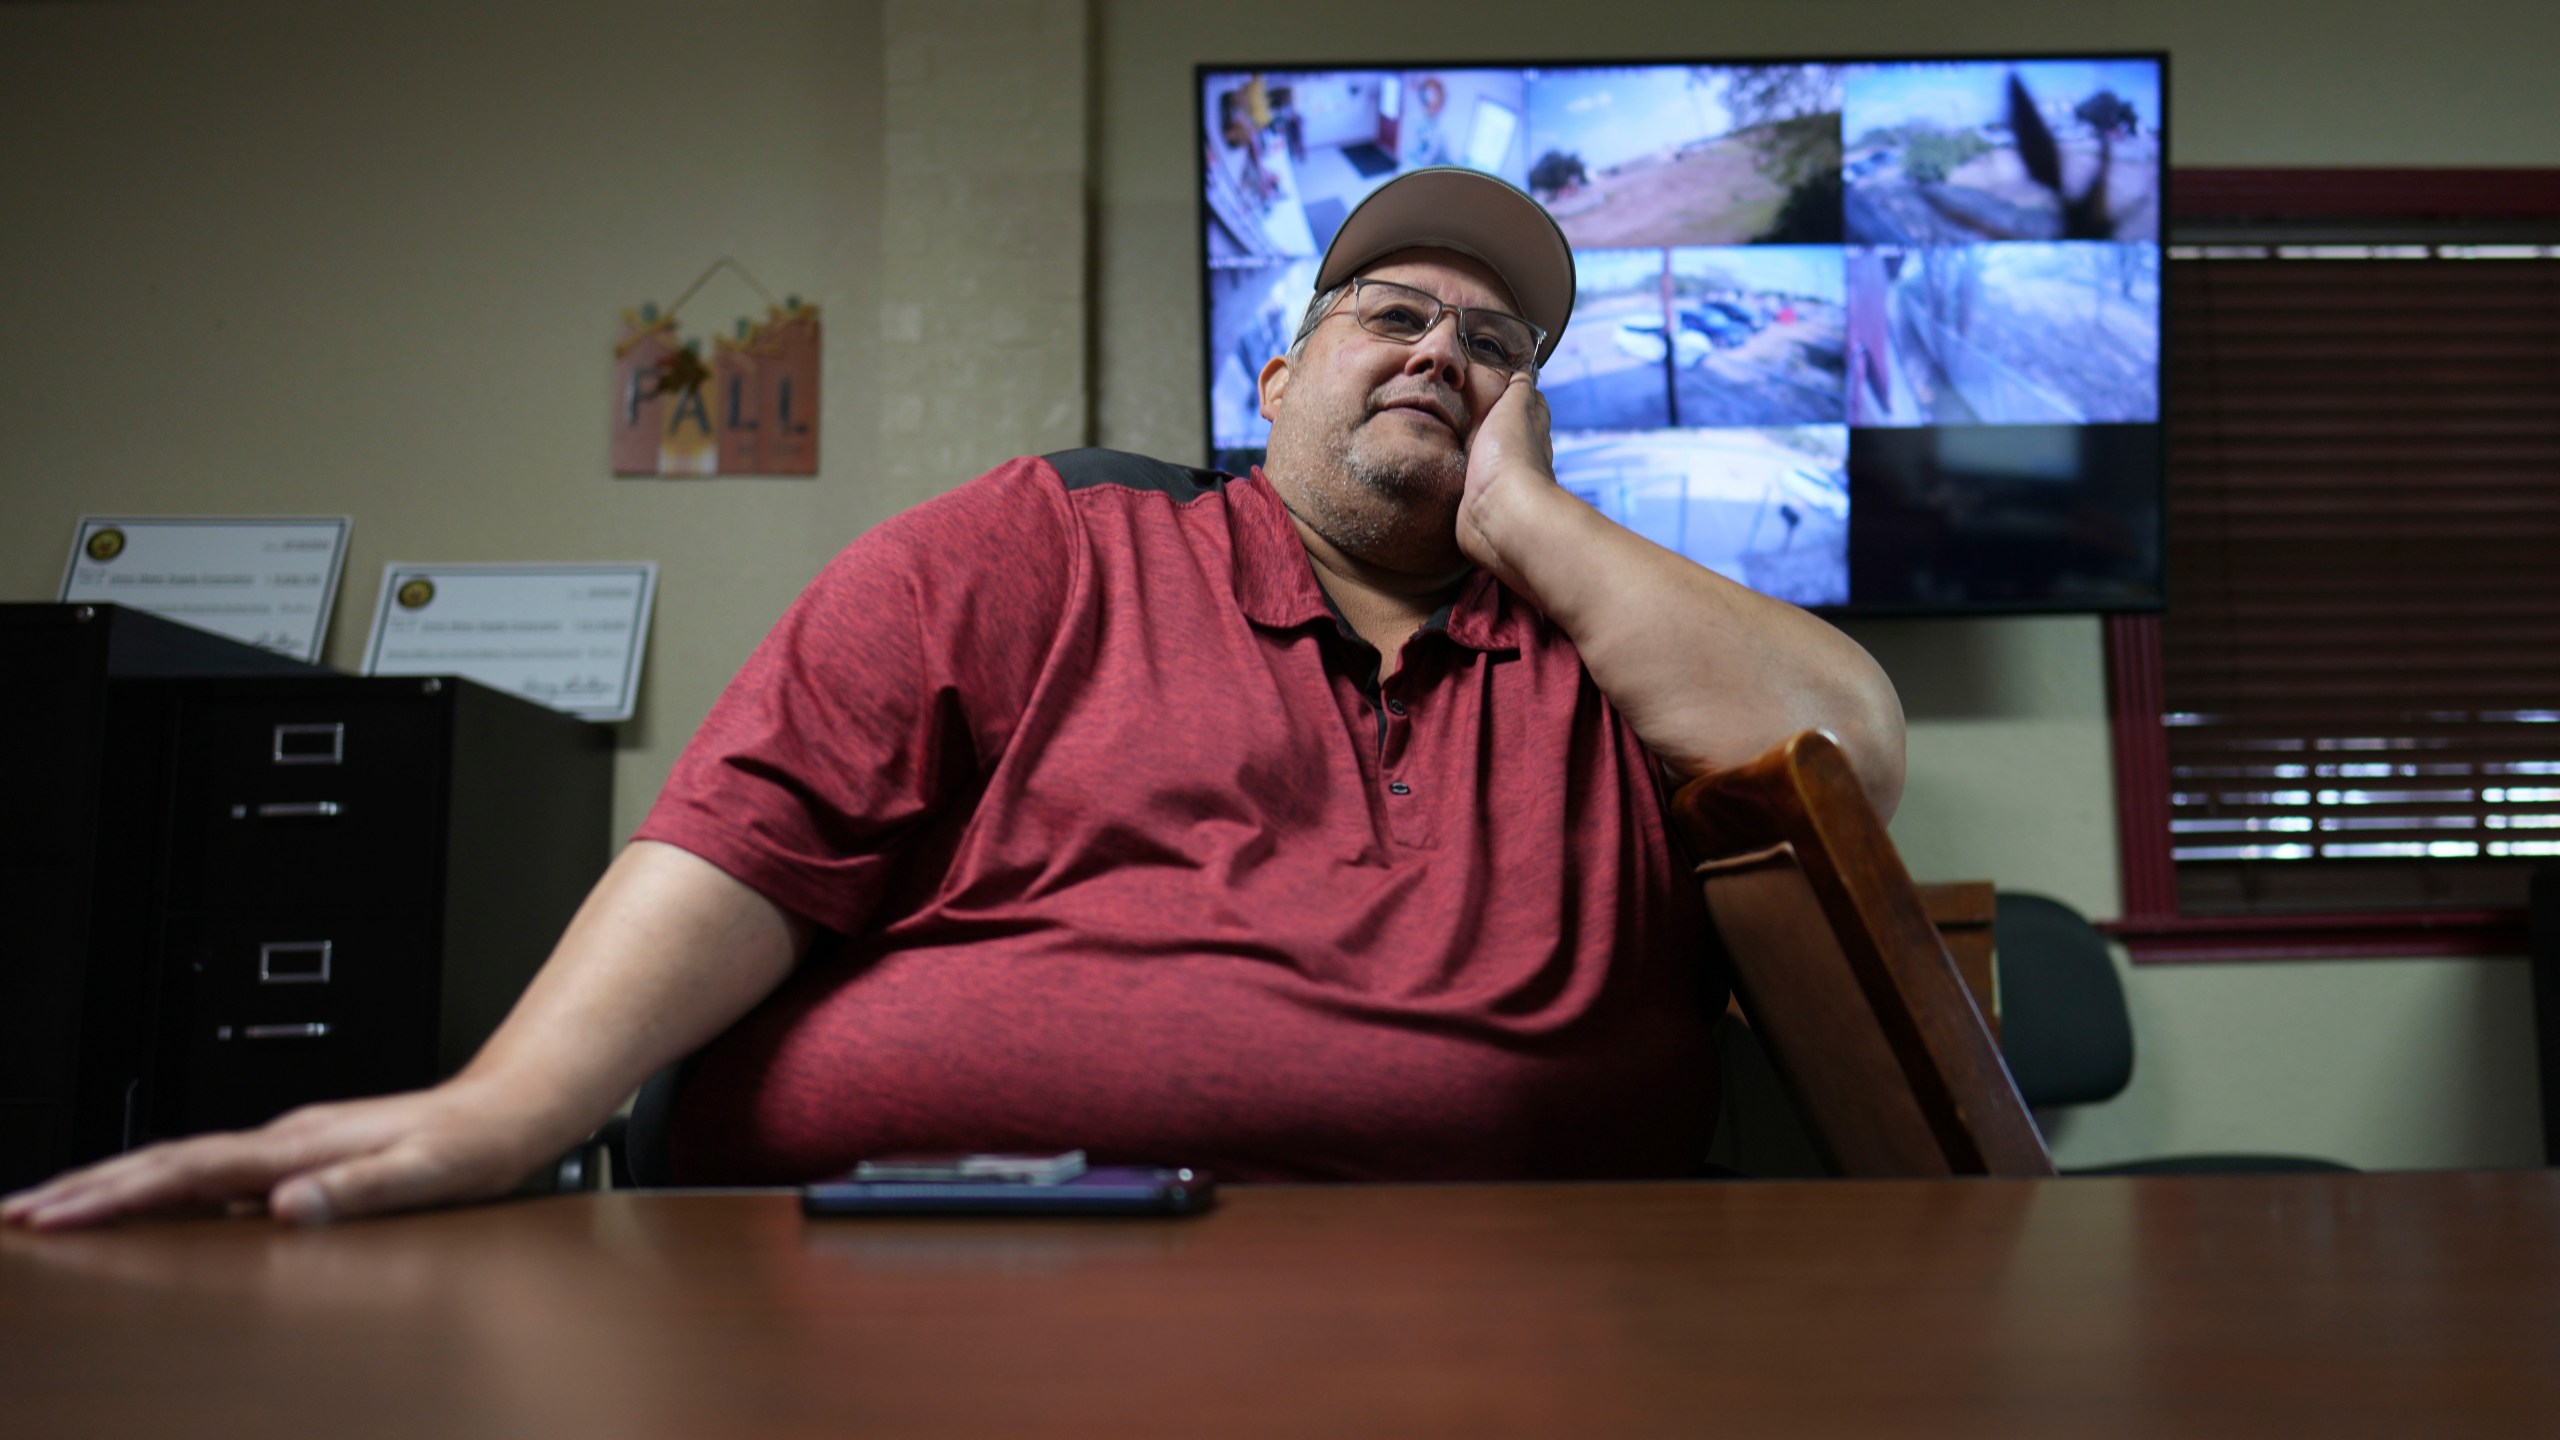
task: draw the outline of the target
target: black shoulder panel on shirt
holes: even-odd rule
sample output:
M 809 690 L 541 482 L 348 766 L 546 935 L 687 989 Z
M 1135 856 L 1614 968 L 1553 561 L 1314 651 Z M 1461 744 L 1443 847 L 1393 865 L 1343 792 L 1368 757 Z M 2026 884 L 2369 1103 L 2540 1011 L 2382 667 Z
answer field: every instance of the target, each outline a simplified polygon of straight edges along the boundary
M 1230 478 L 1222 473 L 1195 469 L 1131 453 L 1101 448 L 1084 448 L 1053 453 L 1040 457 L 1054 468 L 1070 491 L 1107 485 L 1166 493 L 1181 501 L 1194 500 L 1215 492 Z

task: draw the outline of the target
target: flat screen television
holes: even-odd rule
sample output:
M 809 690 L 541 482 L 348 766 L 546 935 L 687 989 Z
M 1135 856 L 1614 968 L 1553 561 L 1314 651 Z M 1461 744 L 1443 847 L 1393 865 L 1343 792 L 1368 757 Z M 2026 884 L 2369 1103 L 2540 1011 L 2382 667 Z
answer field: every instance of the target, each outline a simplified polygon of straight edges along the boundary
M 2162 604 L 2161 262 L 2165 167 L 2165 56 L 2118 55 L 1615 64 L 1203 66 L 1197 72 L 1208 448 L 1214 466 L 1242 474 L 1268 440 L 1255 377 L 1294 335 L 1325 243 L 1365 194 L 1404 169 L 1458 163 L 1504 177 L 1545 204 L 1574 248 L 1579 295 L 1566 335 L 1539 377 L 1552 412 L 1559 482 L 1619 522 L 1759 591 L 1843 614 L 2143 610 Z

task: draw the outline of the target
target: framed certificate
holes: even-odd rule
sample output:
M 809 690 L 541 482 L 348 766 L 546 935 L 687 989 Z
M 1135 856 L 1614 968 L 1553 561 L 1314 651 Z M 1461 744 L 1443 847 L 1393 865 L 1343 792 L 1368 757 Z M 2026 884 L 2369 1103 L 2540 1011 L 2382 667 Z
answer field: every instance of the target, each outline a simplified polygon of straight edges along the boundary
M 362 669 L 370 675 L 459 675 L 593 721 L 621 721 L 632 716 L 643 661 L 657 575 L 657 564 L 394 564 L 386 566 Z
M 148 612 L 310 663 L 320 659 L 352 523 L 348 517 L 184 517 L 86 516 L 78 524 L 59 599 L 72 603 L 113 603 Z

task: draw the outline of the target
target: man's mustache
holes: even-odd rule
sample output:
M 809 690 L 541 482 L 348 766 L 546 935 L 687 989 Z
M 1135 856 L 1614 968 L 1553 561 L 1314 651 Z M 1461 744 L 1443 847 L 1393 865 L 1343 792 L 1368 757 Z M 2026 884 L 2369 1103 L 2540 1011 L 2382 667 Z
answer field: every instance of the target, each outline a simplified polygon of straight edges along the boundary
M 1468 432 L 1471 419 L 1470 409 L 1463 397 L 1447 386 L 1427 381 L 1417 386 L 1394 389 L 1383 386 L 1372 394 L 1369 408 L 1372 416 L 1393 408 L 1416 407 L 1424 409 L 1442 419 L 1462 441 Z

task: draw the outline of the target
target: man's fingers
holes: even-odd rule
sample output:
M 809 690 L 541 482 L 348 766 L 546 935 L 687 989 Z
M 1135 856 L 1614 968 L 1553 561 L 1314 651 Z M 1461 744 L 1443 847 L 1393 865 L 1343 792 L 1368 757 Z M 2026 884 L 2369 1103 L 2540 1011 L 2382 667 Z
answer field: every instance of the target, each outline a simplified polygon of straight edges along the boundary
M 26 1223 L 35 1212 L 76 1192 L 79 1187 L 69 1184 L 66 1177 L 14 1193 L 0 1200 L 0 1223 Z
M 146 1177 L 153 1173 L 156 1157 L 151 1150 L 117 1158 L 73 1172 L 9 1197 L 0 1207 L 0 1222 L 36 1224 L 44 1217 L 85 1209 L 133 1182 L 137 1176 Z
M 145 1209 L 183 1203 L 216 1203 L 258 1194 L 289 1168 L 289 1158 L 262 1131 L 246 1135 L 222 1135 L 157 1146 L 70 1175 L 13 1199 L 5 1218 L 42 1229 L 97 1223 Z
M 85 1168 L 13 1197 L 0 1210 L 0 1219 L 44 1229 L 99 1223 L 150 1209 L 183 1204 L 215 1205 L 262 1198 L 281 1178 L 381 1141 L 367 1133 L 376 1127 L 348 1121 L 333 1109 L 318 1108 L 297 1112 L 256 1131 L 210 1135 L 157 1145 Z
M 1513 371 L 1487 419 L 1484 437 L 1493 440 L 1494 456 L 1488 457 L 1500 463 L 1525 462 L 1535 469 L 1552 470 L 1552 440 L 1546 402 L 1537 385 L 1533 370 Z M 1505 418 L 1499 428 L 1493 423 L 1497 415 Z
M 1513 380 L 1524 389 L 1525 420 L 1536 441 L 1535 451 L 1541 464 L 1551 473 L 1554 453 L 1550 407 L 1538 385 L 1535 370 L 1525 370 L 1516 374 Z
M 8 1199 L 0 1219 L 48 1230 L 101 1223 L 152 1210 L 188 1205 L 268 1208 L 280 1218 L 305 1224 L 445 1201 L 487 1198 L 506 1192 L 539 1157 L 546 1142 L 517 1125 L 495 1123 L 474 1089 L 454 1081 L 436 1090 L 306 1107 L 251 1132 L 205 1136 L 159 1145 L 83 1169 Z

